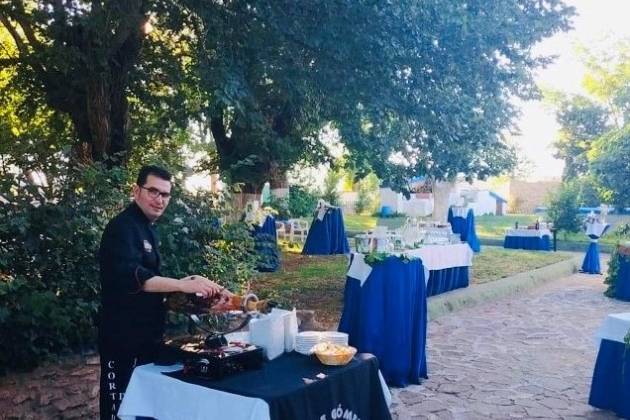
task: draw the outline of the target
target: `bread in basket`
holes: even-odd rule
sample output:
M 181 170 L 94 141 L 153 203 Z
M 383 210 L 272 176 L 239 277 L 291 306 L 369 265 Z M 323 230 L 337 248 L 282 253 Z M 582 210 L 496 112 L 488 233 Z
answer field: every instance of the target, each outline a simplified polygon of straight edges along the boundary
M 316 344 L 312 349 L 311 352 L 315 354 L 322 364 L 333 366 L 339 366 L 348 364 L 352 359 L 358 350 L 354 347 L 325 342 Z

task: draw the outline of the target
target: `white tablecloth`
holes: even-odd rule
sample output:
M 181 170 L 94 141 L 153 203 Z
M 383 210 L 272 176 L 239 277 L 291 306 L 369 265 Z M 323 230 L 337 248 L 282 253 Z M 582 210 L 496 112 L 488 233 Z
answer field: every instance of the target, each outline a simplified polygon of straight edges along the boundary
M 544 236 L 551 236 L 551 231 L 548 229 L 506 229 L 506 236 L 523 237 L 538 237 L 542 238 Z
M 152 363 L 135 368 L 121 405 L 118 415 L 121 419 L 135 420 L 135 416 L 142 416 L 153 417 L 159 420 L 204 420 L 215 418 L 238 420 L 270 420 L 269 405 L 262 399 L 241 396 L 188 383 L 160 374 L 166 372 L 182 369 L 182 365 L 164 366 L 157 366 Z
M 586 235 L 588 236 L 592 235 L 597 237 L 600 238 L 605 232 L 609 227 L 611 225 L 601 223 L 596 221 L 597 222 L 590 223 L 586 223 Z
M 456 267 L 471 266 L 474 253 L 468 244 L 463 243 L 459 244 L 439 245 L 427 245 L 421 248 L 402 252 L 412 258 L 421 258 L 425 273 L 425 282 L 428 282 L 430 271 L 439 270 Z M 359 253 L 354 253 L 352 263 L 346 276 L 360 280 L 362 286 L 373 269 L 364 261 L 364 255 Z M 399 255 L 403 253 L 393 253 L 393 255 Z
M 453 215 L 453 217 L 458 217 L 467 218 L 467 215 L 470 208 L 469 207 L 455 206 L 451 206 L 451 210 Z
M 207 420 L 211 419 L 242 420 L 270 420 L 269 405 L 262 399 L 243 396 L 187 383 L 160 373 L 180 370 L 182 365 L 164 366 L 157 366 L 152 363 L 135 368 L 119 410 L 118 415 L 122 420 L 135 420 L 136 416 L 152 417 L 161 420 Z M 391 394 L 380 372 L 379 377 L 387 405 L 391 405 Z
M 617 313 L 608 315 L 600 327 L 596 334 L 597 344 L 598 346 L 602 339 L 605 339 L 622 343 L 624 342 L 624 338 L 630 329 L 630 311 L 625 313 Z

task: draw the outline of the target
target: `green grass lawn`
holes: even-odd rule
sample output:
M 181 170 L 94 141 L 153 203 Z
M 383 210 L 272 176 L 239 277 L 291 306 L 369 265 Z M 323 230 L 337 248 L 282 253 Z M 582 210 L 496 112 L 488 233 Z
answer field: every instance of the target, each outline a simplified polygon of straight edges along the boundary
M 300 309 L 311 309 L 316 311 L 316 319 L 330 327 L 336 326 L 340 317 L 343 301 L 343 291 L 348 261 L 345 256 L 306 256 L 293 252 L 284 252 L 282 256 L 282 267 L 277 273 L 262 273 L 253 286 L 254 291 L 262 298 L 273 298 L 285 307 L 296 307 Z M 493 247 L 485 247 L 482 252 L 474 257 L 471 284 L 479 284 L 488 282 L 571 258 L 571 254 L 512 250 Z

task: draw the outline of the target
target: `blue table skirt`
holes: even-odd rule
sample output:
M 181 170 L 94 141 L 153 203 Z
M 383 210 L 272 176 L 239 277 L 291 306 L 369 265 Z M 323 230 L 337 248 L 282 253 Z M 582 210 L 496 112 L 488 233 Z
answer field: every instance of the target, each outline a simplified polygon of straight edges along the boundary
M 468 287 L 469 283 L 469 267 L 466 266 L 462 267 L 456 267 L 440 270 L 430 271 L 430 274 L 427 286 L 427 296 L 433 296 L 456 289 Z
M 621 300 L 630 301 L 630 257 L 625 257 L 618 255 L 619 260 L 619 264 L 618 277 L 615 286 L 615 297 Z
M 388 384 L 403 387 L 409 384 L 419 384 L 422 378 L 427 378 L 427 368 L 425 351 L 427 318 L 426 294 L 423 265 L 419 259 L 405 263 L 393 256 L 374 266 L 368 278 L 361 288 L 359 280 L 347 277 L 344 295 L 344 306 L 338 330 L 349 334 L 349 343 L 361 352 L 373 353 L 378 358 L 381 371 Z
M 504 242 L 504 248 L 515 249 L 538 250 L 551 251 L 551 243 L 549 235 L 544 235 L 546 236 L 538 237 L 506 236 Z
M 329 209 L 321 221 L 315 216 L 309 230 L 302 252 L 305 255 L 322 255 L 345 254 L 349 253 L 349 246 L 345 231 L 342 213 L 340 209 Z
M 597 242 L 591 242 L 588 247 L 583 262 L 581 269 L 582 272 L 592 274 L 601 274 L 600 266 L 600 262 L 599 247 Z
M 265 220 L 265 221 L 262 226 L 254 226 L 254 230 L 255 234 L 262 233 L 270 235 L 274 237 L 275 238 L 277 238 L 275 222 L 275 218 L 272 216 L 268 215 Z
M 462 242 L 467 242 L 474 252 L 480 252 L 481 248 L 480 242 L 476 234 L 475 222 L 473 210 L 469 209 L 467 213 L 467 217 L 465 218 L 458 216 L 454 216 L 453 213 L 452 208 L 449 208 L 448 217 L 448 221 L 451 225 L 453 233 L 458 233 Z
M 275 223 L 275 219 L 271 216 L 267 216 L 263 225 L 261 226 L 254 226 L 252 234 L 254 238 L 256 251 L 260 257 L 259 262 L 257 266 L 257 270 L 263 272 L 276 272 L 280 265 L 280 258 L 277 246 L 277 239 Z
M 602 409 L 611 410 L 621 417 L 630 418 L 630 351 L 626 350 L 624 343 L 604 339 L 601 342 L 594 370 L 589 399 L 589 404 L 595 407 Z

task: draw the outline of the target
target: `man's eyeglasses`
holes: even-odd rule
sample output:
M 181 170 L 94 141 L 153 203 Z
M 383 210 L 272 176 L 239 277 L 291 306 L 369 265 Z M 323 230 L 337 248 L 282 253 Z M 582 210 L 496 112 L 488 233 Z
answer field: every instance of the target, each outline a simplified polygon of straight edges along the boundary
M 160 197 L 164 200 L 167 200 L 171 198 L 171 193 L 169 192 L 162 192 L 156 188 L 152 187 L 147 188 L 142 186 L 139 188 L 145 189 L 150 197 L 154 199 Z

